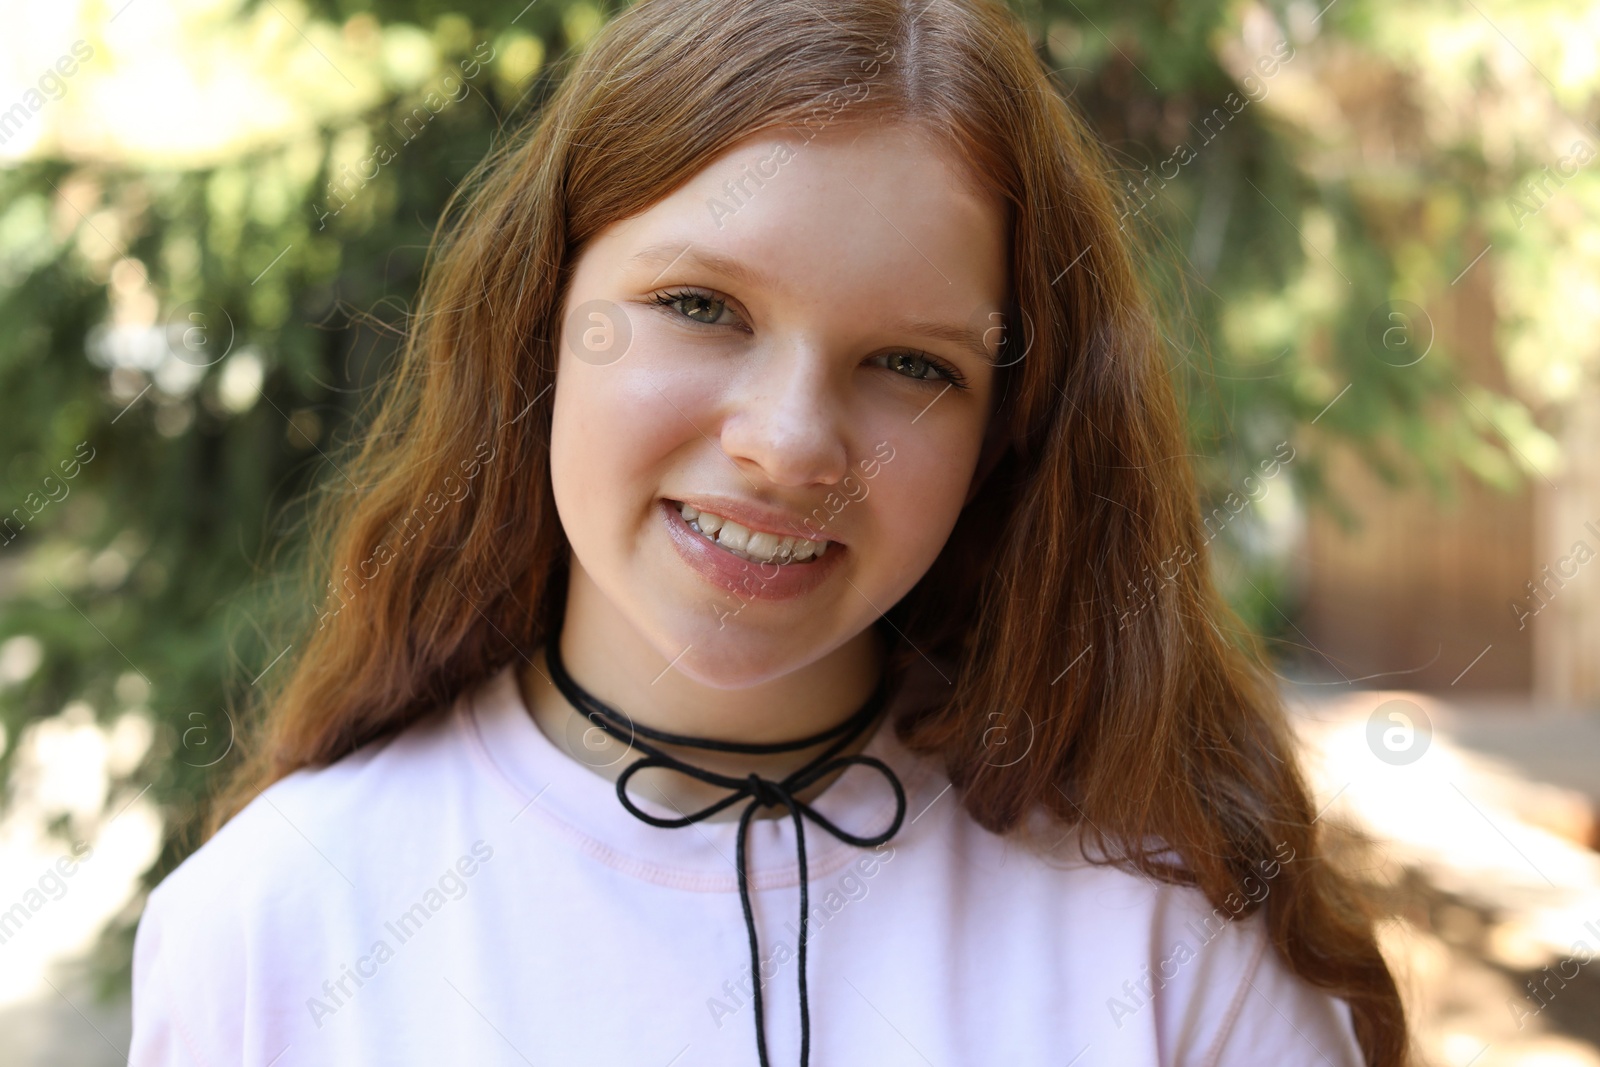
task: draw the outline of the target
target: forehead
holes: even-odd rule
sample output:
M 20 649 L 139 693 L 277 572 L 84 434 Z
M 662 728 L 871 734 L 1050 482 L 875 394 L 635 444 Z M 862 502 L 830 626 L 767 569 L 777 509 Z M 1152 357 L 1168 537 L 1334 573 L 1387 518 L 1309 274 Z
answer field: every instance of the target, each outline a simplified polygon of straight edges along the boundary
M 883 298 L 936 300 L 970 309 L 1005 300 L 1009 237 L 1000 198 L 981 189 L 952 151 L 920 131 L 903 125 L 858 124 L 821 131 L 769 129 L 744 140 L 713 160 L 680 189 L 615 229 L 615 252 L 631 261 L 667 270 L 672 262 L 717 263 L 733 272 L 731 278 L 766 293 L 799 299 L 838 300 L 842 291 L 867 292 Z

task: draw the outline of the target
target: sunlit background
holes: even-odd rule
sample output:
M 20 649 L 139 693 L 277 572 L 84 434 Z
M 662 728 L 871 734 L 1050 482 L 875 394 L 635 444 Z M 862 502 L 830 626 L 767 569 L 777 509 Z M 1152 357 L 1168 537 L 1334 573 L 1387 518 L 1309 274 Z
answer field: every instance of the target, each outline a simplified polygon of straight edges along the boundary
M 1302 735 L 1328 839 L 1383 900 L 1383 935 L 1431 1063 L 1600 1065 L 1600 587 L 1600 3 L 1507 1 L 1013 0 L 1059 82 L 1102 134 L 1122 171 L 1124 208 L 1169 307 L 1169 361 L 1188 398 L 1216 574 L 1245 623 L 1265 636 Z M 291 651 L 269 638 L 285 610 L 278 576 L 298 559 L 304 493 L 338 476 L 362 396 L 385 374 L 443 200 L 498 138 L 512 135 L 549 90 L 558 57 L 583 46 L 618 5 L 552 0 L 462 3 L 428 0 L 9 0 L 0 6 L 0 724 L 0 1064 L 122 1063 L 128 1046 L 127 962 L 144 892 L 192 848 L 197 807 L 239 758 L 234 716 L 242 695 Z

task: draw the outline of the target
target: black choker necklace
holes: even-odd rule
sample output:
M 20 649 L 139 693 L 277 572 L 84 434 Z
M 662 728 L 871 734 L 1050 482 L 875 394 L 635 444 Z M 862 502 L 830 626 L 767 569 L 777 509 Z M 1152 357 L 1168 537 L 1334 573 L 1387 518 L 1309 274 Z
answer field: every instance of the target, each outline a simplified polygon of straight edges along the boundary
M 872 847 L 889 841 L 901 826 L 907 805 L 903 787 L 892 770 L 878 758 L 862 755 L 836 756 L 877 718 L 887 699 L 887 674 L 864 705 L 843 723 L 795 742 L 745 743 L 690 737 L 644 727 L 590 694 L 569 675 L 559 653 L 559 629 L 547 640 L 546 653 L 551 679 L 567 701 L 595 726 L 647 754 L 624 769 L 615 782 L 620 804 L 636 817 L 657 827 L 679 828 L 701 821 L 747 797 L 751 799 L 740 818 L 736 843 L 737 878 L 751 953 L 756 1040 L 760 1067 L 769 1067 L 763 1020 L 761 967 L 745 862 L 745 831 L 760 806 L 786 806 L 794 822 L 799 870 L 800 906 L 798 981 L 801 1028 L 800 1067 L 806 1067 L 809 1055 L 809 1020 L 806 973 L 808 875 L 802 814 L 842 841 L 860 847 Z M 849 834 L 794 795 L 830 773 L 853 764 L 864 764 L 883 772 L 896 796 L 896 811 L 889 829 L 873 837 Z M 628 778 L 649 767 L 666 767 L 730 791 L 728 796 L 700 810 L 677 818 L 663 819 L 640 810 L 625 792 Z M 836 737 L 832 745 L 779 782 L 752 773 L 743 778 L 717 774 L 673 757 L 641 739 L 723 752 L 763 754 L 800 750 Z

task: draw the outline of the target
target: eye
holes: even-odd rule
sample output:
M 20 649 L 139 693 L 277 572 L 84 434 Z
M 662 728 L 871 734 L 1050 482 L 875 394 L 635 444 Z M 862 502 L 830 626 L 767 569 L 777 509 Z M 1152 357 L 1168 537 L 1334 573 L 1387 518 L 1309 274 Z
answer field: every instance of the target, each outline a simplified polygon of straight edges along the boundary
M 913 351 L 907 351 L 874 357 L 873 362 L 882 360 L 885 367 L 904 377 L 933 384 L 946 383 L 957 388 L 967 389 L 964 377 L 953 366 L 931 355 Z
M 728 301 L 708 291 L 689 289 L 681 289 L 655 294 L 650 299 L 650 303 L 659 306 L 669 308 L 682 317 L 704 325 L 733 325 L 717 321 L 728 308 Z

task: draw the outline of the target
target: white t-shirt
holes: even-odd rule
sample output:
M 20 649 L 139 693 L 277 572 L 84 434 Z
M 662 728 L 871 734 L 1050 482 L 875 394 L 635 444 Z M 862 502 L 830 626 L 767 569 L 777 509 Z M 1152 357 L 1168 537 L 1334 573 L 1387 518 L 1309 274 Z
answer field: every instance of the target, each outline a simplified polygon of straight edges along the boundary
M 270 786 L 151 893 L 136 935 L 131 1065 L 603 1065 L 607 1067 L 751 1067 L 756 1061 L 748 940 L 733 866 L 737 821 L 661 829 L 638 820 L 620 805 L 613 785 L 545 737 L 530 717 L 509 667 L 446 709 L 323 769 L 302 770 Z M 1047 859 L 972 822 L 934 761 L 906 752 L 886 721 L 863 750 L 892 766 L 907 790 L 906 820 L 892 841 L 873 850 L 847 845 L 807 820 L 811 915 L 806 952 L 813 1066 L 962 1067 L 973 1065 L 1361 1065 L 1347 1005 L 1297 979 L 1267 943 L 1261 914 L 1231 922 L 1198 892 L 1084 862 L 1073 833 Z M 767 1045 L 773 1067 L 799 1063 L 797 976 L 798 866 L 790 819 L 754 819 L 747 843 L 764 984 Z M 879 772 L 853 765 L 812 806 L 861 837 L 881 833 L 893 818 L 893 792 Z M 676 813 L 635 794 L 639 808 L 665 817 Z

